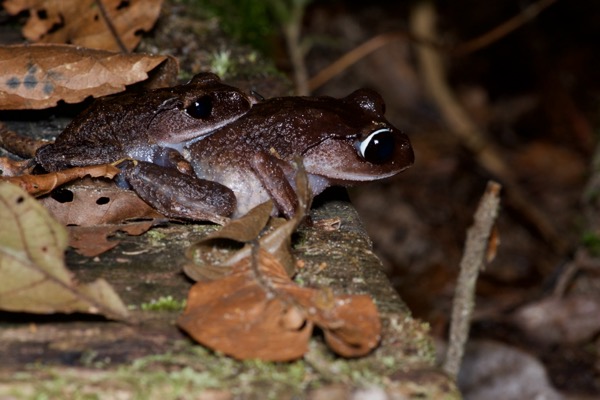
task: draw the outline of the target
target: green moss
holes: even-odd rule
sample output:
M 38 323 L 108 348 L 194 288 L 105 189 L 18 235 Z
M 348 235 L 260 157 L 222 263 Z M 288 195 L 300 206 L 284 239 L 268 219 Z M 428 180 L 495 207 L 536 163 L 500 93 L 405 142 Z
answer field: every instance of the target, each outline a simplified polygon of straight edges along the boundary
M 417 361 L 417 353 L 428 352 L 418 346 L 412 348 L 412 356 L 397 353 L 398 347 L 391 353 L 380 347 L 369 357 L 354 359 L 346 359 L 334 356 L 321 340 L 311 340 L 310 349 L 303 360 L 288 363 L 254 360 L 238 361 L 185 340 L 178 340 L 173 343 L 172 351 L 136 359 L 131 364 L 118 366 L 97 360 L 97 354 L 93 352 L 85 356 L 86 368 L 61 368 L 39 365 L 29 367 L 25 372 L 13 374 L 8 385 L 0 381 L 0 398 L 6 397 L 18 399 L 50 399 L 54 398 L 84 400 L 100 398 L 158 399 L 165 400 L 188 398 L 191 393 L 199 394 L 207 390 L 228 393 L 235 398 L 263 399 L 304 398 L 309 391 L 330 384 L 341 384 L 353 387 L 385 387 L 388 377 L 402 370 L 423 364 Z M 426 389 L 436 391 L 432 396 L 408 396 L 408 398 L 442 398 L 441 393 L 448 398 L 460 398 L 451 391 L 446 376 L 431 375 L 429 367 L 415 374 L 419 381 L 407 386 L 413 394 L 425 393 Z M 424 342 L 426 327 L 407 318 L 392 322 L 393 327 L 409 336 L 412 330 L 422 330 Z M 434 385 L 435 379 L 439 379 L 439 384 Z
M 275 17 L 273 13 L 270 1 L 240 0 L 186 0 L 185 2 L 192 8 L 203 14 L 208 14 L 219 19 L 220 26 L 224 32 L 242 43 L 250 44 L 255 48 L 265 53 L 269 53 L 269 38 L 273 38 L 277 32 L 275 27 L 278 26 L 274 22 Z
M 176 300 L 170 295 L 167 296 L 162 296 L 157 299 L 152 299 L 149 303 L 141 303 L 140 308 L 145 311 L 180 311 L 184 309 L 186 301 L 184 300 Z
M 150 247 L 155 248 L 163 247 L 166 245 L 165 242 L 167 238 L 167 235 L 159 228 L 154 228 L 145 233 L 145 236 L 148 240 Z
M 9 395 L 16 399 L 52 399 L 56 398 L 81 400 L 96 399 L 101 392 L 103 398 L 125 397 L 135 399 L 159 399 L 164 400 L 189 398 L 191 393 L 200 393 L 206 389 L 229 391 L 235 396 L 246 397 L 251 393 L 260 393 L 261 399 L 277 399 L 301 394 L 310 381 L 311 374 L 302 361 L 287 363 L 277 363 L 258 361 L 250 361 L 240 362 L 210 351 L 200 346 L 190 344 L 186 341 L 180 341 L 180 351 L 141 358 L 131 364 L 108 370 L 91 368 L 85 371 L 72 369 L 45 367 L 36 367 L 26 373 L 14 374 L 9 390 L 0 383 L 0 398 Z
M 232 60 L 230 51 L 223 50 L 216 53 L 212 54 L 210 65 L 210 70 L 217 74 L 222 78 L 226 78 L 229 74 L 234 72 L 234 64 Z
M 195 13 L 204 16 L 208 15 L 219 19 L 220 26 L 225 33 L 238 41 L 249 45 L 265 54 L 273 53 L 272 48 L 278 44 L 278 37 L 281 33 L 281 29 L 290 22 L 296 10 L 305 8 L 310 2 L 309 0 L 268 0 L 264 1 L 248 0 L 184 0 Z
M 147 237 L 157 241 L 163 240 L 166 238 L 166 234 L 160 230 L 158 229 L 154 229 L 150 230 L 146 233 Z

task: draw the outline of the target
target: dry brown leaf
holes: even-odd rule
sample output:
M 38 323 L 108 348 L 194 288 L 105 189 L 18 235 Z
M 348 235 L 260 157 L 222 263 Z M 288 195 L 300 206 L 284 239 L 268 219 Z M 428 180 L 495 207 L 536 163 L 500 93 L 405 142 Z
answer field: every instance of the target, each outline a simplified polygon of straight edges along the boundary
M 35 42 L 58 43 L 70 43 L 85 47 L 117 51 L 123 51 L 121 44 L 129 51 L 133 50 L 141 39 L 140 32 L 150 30 L 158 18 L 163 0 L 103 0 L 101 3 L 95 0 L 5 0 L 3 4 L 5 8 L 10 14 L 15 15 L 26 10 L 30 11 L 29 18 L 23 29 L 23 35 L 28 39 Z M 114 28 L 115 37 L 110 27 Z
M 4 178 L 0 177 L 1 180 L 14 184 L 20 187 L 31 195 L 36 196 L 40 196 L 48 193 L 60 186 L 72 181 L 86 176 L 95 177 L 103 177 L 111 179 L 121 171 L 118 168 L 110 164 L 102 164 L 93 166 L 81 167 L 76 167 L 60 171 L 39 175 L 30 175 L 28 174 Z
M 194 281 L 215 279 L 230 274 L 233 265 L 250 256 L 251 248 L 248 244 L 240 248 L 241 244 L 257 240 L 261 248 L 274 255 L 284 267 L 290 277 L 294 275 L 296 263 L 291 253 L 291 237 L 304 218 L 310 208 L 312 197 L 309 187 L 306 173 L 301 162 L 297 160 L 296 189 L 298 197 L 298 207 L 293 217 L 289 220 L 278 218 L 268 218 L 273 208 L 273 202 L 269 201 L 257 206 L 245 215 L 236 220 L 231 221 L 221 229 L 189 247 L 185 255 L 189 261 L 184 266 L 184 273 Z
M 358 357 L 366 354 L 379 344 L 381 325 L 377 310 L 371 298 L 365 295 L 352 295 L 336 296 L 326 290 L 299 287 L 289 277 L 283 266 L 267 251 L 259 249 L 257 254 L 243 259 L 235 266 L 231 274 L 219 280 L 195 283 L 190 292 L 185 312 L 178 318 L 178 325 L 197 341 L 207 346 L 239 359 L 257 358 L 274 361 L 286 361 L 300 358 L 306 353 L 313 326 L 318 325 L 325 333 L 326 342 L 336 353 L 348 357 Z
M 109 182 L 105 184 L 97 181 L 86 181 L 79 184 L 74 184 L 56 191 L 50 195 L 38 199 L 51 213 L 58 221 L 65 225 L 89 226 L 115 224 L 120 224 L 127 220 L 144 219 L 164 219 L 164 217 L 141 199 L 131 190 L 121 189 Z
M 64 227 L 50 217 L 48 213 L 38 202 L 17 186 L 0 181 L 0 219 L 2 223 L 0 232 L 0 310 L 40 313 L 67 313 L 80 312 L 100 314 L 117 319 L 125 319 L 128 313 L 124 304 L 108 283 L 102 279 L 86 284 L 77 284 L 64 264 L 64 252 L 66 248 L 68 235 Z
M 143 54 L 124 54 L 101 50 L 88 49 L 70 45 L 46 44 L 31 45 L 0 46 L 0 109 L 41 109 L 55 106 L 59 100 L 69 103 L 81 102 L 89 96 L 98 97 L 123 91 L 126 86 L 149 78 L 147 73 L 163 63 L 178 63 L 172 58 L 167 56 Z M 177 67 L 164 69 L 171 74 Z M 173 77 L 163 83 L 173 83 Z
M 189 261 L 183 267 L 184 271 L 188 277 L 195 281 L 217 279 L 230 273 L 233 266 L 242 259 L 250 256 L 250 246 L 244 244 L 259 238 L 261 231 L 265 230 L 268 223 L 273 206 L 272 201 L 268 201 L 255 207 L 246 214 L 236 220 L 231 220 L 219 230 L 212 233 L 189 247 L 185 253 Z
M 119 231 L 136 236 L 144 233 L 154 225 L 157 219 L 165 218 L 137 196 L 133 191 L 119 188 L 111 182 L 88 181 L 65 187 L 39 200 L 57 220 L 69 228 L 69 244 L 77 253 L 90 257 L 94 257 L 117 246 L 121 242 L 114 240 L 108 238 Z M 145 219 L 144 221 L 124 222 L 138 219 Z
M 225 226 L 219 230 L 212 233 L 202 240 L 202 242 L 208 242 L 217 239 L 225 239 L 240 242 L 250 242 L 258 238 L 262 230 L 266 227 L 273 208 L 273 201 L 268 201 L 255 207 L 239 219 L 230 220 Z
M 207 237 L 204 241 L 191 247 L 187 257 L 192 261 L 183 268 L 187 275 L 198 281 L 190 291 L 185 312 L 178 320 L 178 325 L 198 342 L 239 359 L 259 358 L 264 360 L 283 361 L 300 358 L 307 352 L 309 338 L 316 323 L 324 332 L 326 341 L 333 351 L 348 358 L 365 355 L 379 343 L 381 326 L 377 310 L 371 298 L 365 295 L 335 296 L 331 291 L 299 287 L 291 279 L 295 266 L 290 248 L 291 236 L 309 209 L 311 196 L 306 175 L 300 162 L 299 166 L 296 181 L 299 206 L 294 217 L 288 221 L 269 217 L 273 206 L 271 201 L 260 205 L 244 216 Z M 218 243 L 224 241 L 238 244 L 252 242 L 237 250 L 229 251 Z
M 86 226 L 69 226 L 69 245 L 78 253 L 84 256 L 91 257 L 97 256 L 117 246 L 121 242 L 117 240 L 109 240 L 109 237 L 120 231 L 125 232 L 130 235 L 135 236 L 143 234 L 147 231 L 154 225 L 154 221 L 139 221 L 124 224 Z
M 310 288 L 304 288 L 293 285 L 287 285 L 280 290 L 293 297 L 300 307 L 308 312 L 308 319 L 323 330 L 327 344 L 338 354 L 347 357 L 356 357 L 365 355 L 378 345 L 380 339 L 381 325 L 377 309 L 371 297 L 367 295 L 342 295 L 336 296 L 327 288 L 319 290 Z

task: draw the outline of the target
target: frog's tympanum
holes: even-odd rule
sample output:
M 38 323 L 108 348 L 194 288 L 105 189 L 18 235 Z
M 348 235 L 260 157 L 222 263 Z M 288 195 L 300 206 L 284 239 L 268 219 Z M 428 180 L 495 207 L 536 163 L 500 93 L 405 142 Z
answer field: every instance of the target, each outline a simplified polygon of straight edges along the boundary
M 312 192 L 316 195 L 331 185 L 347 185 L 389 177 L 413 165 L 414 157 L 408 137 L 391 125 L 384 117 L 384 103 L 380 96 L 371 90 L 361 89 L 342 99 L 327 97 L 284 97 L 260 100 L 233 87 L 223 84 L 216 75 L 205 73 L 196 76 L 189 83 L 175 87 L 99 100 L 71 123 L 54 143 L 40 148 L 35 159 L 49 172 L 71 167 L 114 162 L 127 157 L 136 161 L 124 163 L 121 184 L 131 188 L 144 200 L 165 215 L 173 218 L 211 221 L 223 224 L 229 216 L 236 217 L 270 198 L 274 200 L 275 212 L 288 216 L 293 215 L 297 201 L 294 186 L 295 160 L 301 159 L 308 175 Z

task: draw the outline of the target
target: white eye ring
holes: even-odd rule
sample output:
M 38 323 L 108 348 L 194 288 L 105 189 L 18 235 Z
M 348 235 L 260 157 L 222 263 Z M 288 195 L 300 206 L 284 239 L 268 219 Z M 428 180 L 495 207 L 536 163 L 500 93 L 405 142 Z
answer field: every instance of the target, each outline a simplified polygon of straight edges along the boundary
M 383 128 L 372 132 L 367 138 L 359 143 L 359 150 L 361 157 L 366 158 L 366 151 L 373 138 L 379 134 L 385 132 L 391 132 L 391 130 L 387 128 Z

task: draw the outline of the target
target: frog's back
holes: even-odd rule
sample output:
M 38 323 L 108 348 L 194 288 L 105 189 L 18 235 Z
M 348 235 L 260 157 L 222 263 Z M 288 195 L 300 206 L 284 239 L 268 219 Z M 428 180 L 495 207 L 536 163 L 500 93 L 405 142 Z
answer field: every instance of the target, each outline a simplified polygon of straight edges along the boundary
M 98 99 L 83 112 L 74 119 L 56 139 L 54 143 L 45 146 L 39 149 L 36 154 L 36 161 L 48 171 L 55 171 L 71 167 L 92 165 L 113 162 L 128 156 L 128 148 L 149 145 L 145 128 L 152 117 L 150 110 L 156 109 L 149 104 L 148 96 L 143 93 L 135 93 L 118 96 L 118 101 L 111 97 Z M 150 103 L 159 103 L 164 100 L 160 97 L 154 97 Z

